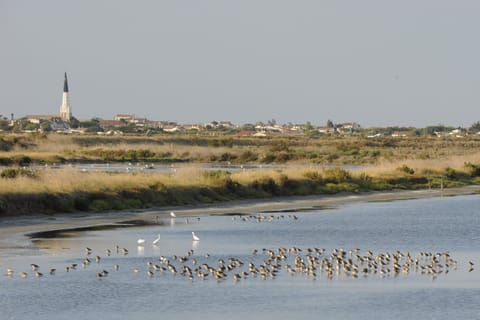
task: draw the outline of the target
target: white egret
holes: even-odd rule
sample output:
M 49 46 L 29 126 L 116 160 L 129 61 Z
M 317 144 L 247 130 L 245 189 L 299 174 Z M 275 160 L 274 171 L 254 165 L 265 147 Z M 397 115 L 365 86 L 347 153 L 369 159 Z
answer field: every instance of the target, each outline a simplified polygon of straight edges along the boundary
M 137 240 L 137 244 L 140 245 L 144 245 L 145 241 L 146 240 L 141 238 Z
M 160 239 L 160 234 L 158 234 L 158 237 L 153 241 L 153 245 L 157 245 Z
M 172 218 L 176 218 L 176 214 L 172 211 L 171 213 L 170 211 L 170 215 Z
M 192 233 L 193 241 L 199 241 L 200 239 L 198 236 L 197 237 L 193 231 Z

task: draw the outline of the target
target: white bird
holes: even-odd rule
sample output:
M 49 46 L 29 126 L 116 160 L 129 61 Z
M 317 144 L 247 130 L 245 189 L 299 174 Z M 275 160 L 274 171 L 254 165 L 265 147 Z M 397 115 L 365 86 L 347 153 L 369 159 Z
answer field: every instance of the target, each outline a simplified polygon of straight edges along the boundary
M 193 241 L 199 241 L 200 239 L 198 236 L 197 237 L 193 231 L 192 233 Z
M 160 239 L 160 234 L 158 234 L 158 237 L 153 241 L 153 245 L 157 245 Z
M 172 211 L 171 213 L 170 211 L 170 215 L 172 218 L 176 218 L 176 214 Z
M 144 245 L 145 241 L 146 240 L 141 238 L 137 240 L 137 244 L 140 245 Z

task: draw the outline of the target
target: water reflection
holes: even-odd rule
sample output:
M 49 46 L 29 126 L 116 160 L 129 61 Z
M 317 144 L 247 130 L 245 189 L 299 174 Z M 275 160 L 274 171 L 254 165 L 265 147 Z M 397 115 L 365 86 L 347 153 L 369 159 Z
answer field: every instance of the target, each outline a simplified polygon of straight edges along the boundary
M 197 250 L 199 247 L 200 241 L 193 241 L 192 239 L 192 243 L 191 248 Z

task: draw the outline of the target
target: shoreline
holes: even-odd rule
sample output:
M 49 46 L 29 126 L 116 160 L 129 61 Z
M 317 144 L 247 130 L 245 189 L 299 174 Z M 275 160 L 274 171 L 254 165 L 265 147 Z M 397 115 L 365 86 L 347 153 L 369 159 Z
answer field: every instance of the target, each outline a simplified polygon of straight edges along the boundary
M 480 184 L 461 187 L 440 189 L 402 190 L 371 192 L 367 192 L 356 194 L 345 194 L 280 197 L 265 199 L 255 199 L 231 201 L 223 203 L 219 203 L 190 206 L 165 207 L 131 211 L 118 211 L 98 213 L 75 213 L 51 215 L 42 215 L 0 218 L 0 249 L 13 246 L 18 248 L 20 243 L 26 244 L 28 234 L 36 232 L 58 230 L 118 223 L 128 220 L 140 219 L 144 220 L 160 218 L 170 218 L 169 213 L 173 210 L 178 217 L 191 216 L 237 214 L 252 214 L 267 211 L 296 210 L 313 209 L 317 207 L 333 207 L 361 202 L 375 202 L 430 198 L 448 196 L 471 195 L 480 193 Z

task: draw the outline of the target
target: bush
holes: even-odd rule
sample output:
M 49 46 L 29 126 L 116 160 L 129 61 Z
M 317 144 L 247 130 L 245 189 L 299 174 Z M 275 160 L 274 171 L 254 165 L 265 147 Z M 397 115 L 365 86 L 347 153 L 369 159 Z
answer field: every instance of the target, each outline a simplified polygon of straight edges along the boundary
M 311 170 L 304 172 L 303 176 L 308 179 L 310 180 L 317 181 L 321 181 L 322 179 L 322 175 L 317 171 L 309 171 Z
M 464 164 L 464 167 L 468 175 L 469 173 L 470 177 L 476 177 L 480 176 L 480 165 L 476 165 L 469 162 Z
M 276 195 L 278 191 L 278 187 L 276 183 L 273 178 L 269 177 L 262 177 L 264 178 L 257 179 L 252 182 L 251 187 L 260 191 L 266 192 L 268 194 L 272 195 Z
M 275 161 L 276 159 L 276 158 L 275 154 L 271 153 L 267 153 L 261 160 L 262 163 L 271 163 Z
M 327 182 L 336 183 L 340 183 L 349 181 L 351 177 L 349 172 L 341 168 L 337 167 L 329 169 L 326 169 L 324 173 L 324 180 Z
M 234 154 L 227 152 L 223 153 L 222 153 L 220 157 L 220 161 L 224 162 L 228 162 L 232 161 L 236 159 L 236 156 Z
M 281 140 L 280 141 L 276 141 L 270 148 L 270 151 L 273 152 L 279 152 L 283 151 L 285 152 L 289 152 L 289 145 L 287 141 Z
M 246 150 L 239 155 L 238 160 L 239 161 L 243 163 L 248 162 L 252 162 L 257 160 L 258 159 L 258 155 L 249 150 Z
M 281 152 L 279 153 L 278 153 L 276 158 L 277 162 L 284 163 L 291 159 L 292 157 L 289 153 L 285 152 Z
M 450 179 L 455 179 L 457 178 L 457 174 L 456 170 L 452 169 L 454 168 L 447 167 L 445 170 L 445 176 Z
M 31 164 L 31 158 L 27 156 L 19 155 L 17 156 L 12 157 L 13 162 L 17 165 L 20 166 L 27 166 Z
M 8 168 L 3 170 L 0 174 L 0 178 L 9 178 L 11 179 L 19 177 L 17 176 L 22 176 L 31 178 L 35 178 L 37 177 L 36 173 L 32 170 L 21 168 Z
M 400 167 L 396 169 L 398 170 L 405 173 L 412 175 L 415 173 L 414 169 L 409 167 L 405 164 Z

